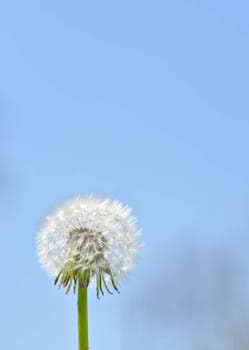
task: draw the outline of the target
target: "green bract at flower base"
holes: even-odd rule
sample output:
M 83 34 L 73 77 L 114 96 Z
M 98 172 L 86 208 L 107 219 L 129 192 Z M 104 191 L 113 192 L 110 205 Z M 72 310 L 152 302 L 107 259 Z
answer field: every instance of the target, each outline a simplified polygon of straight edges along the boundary
M 56 277 L 54 281 L 55 286 L 59 281 L 59 288 L 62 287 L 66 288 L 66 294 L 68 294 L 73 284 L 73 290 L 76 294 L 77 284 L 79 288 L 88 288 L 91 278 L 95 277 L 96 283 L 96 289 L 97 297 L 99 300 L 100 291 L 103 296 L 104 292 L 103 287 L 109 294 L 113 294 L 111 290 L 108 287 L 107 283 L 105 279 L 105 273 L 109 276 L 112 286 L 115 291 L 119 293 L 119 291 L 116 285 L 110 268 L 102 272 L 94 272 L 89 269 L 83 271 L 79 268 L 74 270 L 73 271 L 71 267 L 69 262 L 69 266 L 62 269 Z
M 40 263 L 54 278 L 54 283 L 66 289 L 67 295 L 72 287 L 75 293 L 78 288 L 78 320 L 79 350 L 88 350 L 87 290 L 89 285 L 95 282 L 98 299 L 105 290 L 112 295 L 112 289 L 119 293 L 116 282 L 133 267 L 135 258 L 140 246 L 138 239 L 140 232 L 137 228 L 135 218 L 130 215 L 130 209 L 117 201 L 89 195 L 75 198 L 62 205 L 46 218 L 37 240 L 38 252 Z

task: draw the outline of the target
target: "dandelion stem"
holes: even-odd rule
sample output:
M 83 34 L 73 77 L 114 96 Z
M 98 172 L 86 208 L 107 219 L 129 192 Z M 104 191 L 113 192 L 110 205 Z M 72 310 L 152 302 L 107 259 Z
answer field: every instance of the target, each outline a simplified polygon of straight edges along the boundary
M 89 349 L 88 344 L 88 320 L 87 299 L 87 288 L 80 288 L 80 286 L 78 286 L 78 342 L 79 346 L 78 349 L 81 350 L 87 350 Z

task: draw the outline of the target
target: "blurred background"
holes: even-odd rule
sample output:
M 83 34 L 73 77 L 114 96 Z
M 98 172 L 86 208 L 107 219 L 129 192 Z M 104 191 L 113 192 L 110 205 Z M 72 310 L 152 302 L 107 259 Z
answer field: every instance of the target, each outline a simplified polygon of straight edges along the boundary
M 124 2 L 108 1 L 7 1 L 0 4 L 0 227 L 1 241 L 0 338 L 1 348 L 14 350 L 77 349 L 76 297 L 59 291 L 38 264 L 36 256 L 36 236 L 43 218 L 56 206 L 73 195 L 92 192 L 110 196 L 132 207 L 142 229 L 145 246 L 138 258 L 136 269 L 120 284 L 121 295 L 107 295 L 98 302 L 94 289 L 89 294 L 90 350 L 102 349 L 241 350 L 249 349 L 249 238 L 249 167 L 248 162 L 249 140 L 249 48 L 248 1 L 129 1 Z

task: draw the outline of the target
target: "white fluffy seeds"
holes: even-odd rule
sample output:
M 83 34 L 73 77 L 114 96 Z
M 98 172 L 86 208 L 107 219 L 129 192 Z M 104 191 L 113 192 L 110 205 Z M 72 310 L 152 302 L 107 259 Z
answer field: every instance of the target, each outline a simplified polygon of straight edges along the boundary
M 138 238 L 140 232 L 137 230 L 135 218 L 130 215 L 130 209 L 124 206 L 119 202 L 90 195 L 75 198 L 62 205 L 47 217 L 38 236 L 37 243 L 39 260 L 41 264 L 52 276 L 56 278 L 55 283 L 60 279 L 60 286 L 67 287 L 67 292 L 70 290 L 71 284 L 77 285 L 85 288 L 94 277 L 96 281 L 97 295 L 104 285 L 110 292 L 107 286 L 109 282 L 116 289 L 115 281 L 125 274 L 129 270 L 133 267 L 135 258 L 140 246 Z

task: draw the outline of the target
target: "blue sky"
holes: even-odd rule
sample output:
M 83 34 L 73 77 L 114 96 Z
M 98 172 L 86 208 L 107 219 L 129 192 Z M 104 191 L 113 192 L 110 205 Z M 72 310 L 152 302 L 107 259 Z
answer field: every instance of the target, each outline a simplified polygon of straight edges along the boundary
M 81 1 L 10 1 L 0 4 L 0 71 L 1 163 L 2 174 L 1 213 L 2 251 L 0 258 L 2 269 L 2 281 L 0 307 L 1 344 L 4 349 L 76 349 L 76 298 L 59 292 L 38 265 L 36 257 L 35 238 L 43 217 L 57 204 L 75 194 L 94 192 L 117 198 L 132 207 L 144 232 L 145 247 L 139 258 L 137 267 L 122 284 L 121 295 L 96 300 L 94 290 L 90 294 L 90 333 L 91 349 L 125 349 L 129 338 L 129 303 L 137 301 L 153 284 L 149 282 L 158 275 L 162 279 L 167 273 L 166 265 L 177 264 L 186 245 L 196 244 L 211 252 L 216 245 L 239 246 L 234 254 L 241 257 L 243 245 L 247 244 L 249 195 L 249 168 L 248 161 L 249 139 L 249 115 L 248 94 L 249 90 L 248 3 L 244 1 L 128 1 L 124 2 L 104 1 L 85 2 Z M 172 329 L 170 348 L 179 350 L 187 348 Z M 163 331 L 153 344 L 154 349 L 159 349 L 164 340 Z M 145 348 L 141 343 L 130 343 L 129 348 Z

